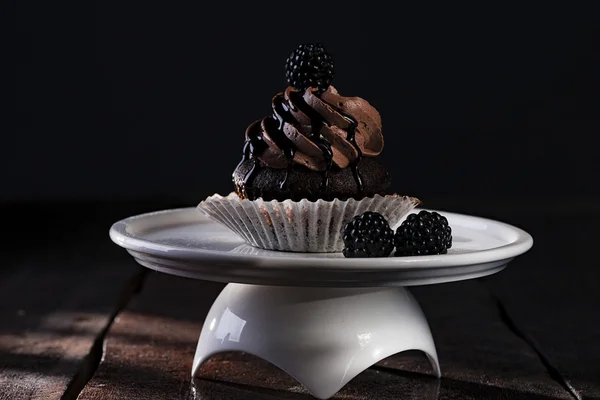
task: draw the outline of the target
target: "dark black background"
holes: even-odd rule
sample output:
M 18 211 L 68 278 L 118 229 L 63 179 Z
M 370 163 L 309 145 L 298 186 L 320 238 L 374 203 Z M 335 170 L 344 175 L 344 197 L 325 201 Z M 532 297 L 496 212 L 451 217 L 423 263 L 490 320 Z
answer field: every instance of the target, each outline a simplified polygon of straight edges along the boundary
M 359 95 L 375 105 L 382 115 L 386 145 L 381 159 L 393 170 L 395 191 L 427 199 L 447 198 L 470 199 L 524 198 L 536 201 L 569 197 L 592 198 L 600 193 L 594 169 L 599 157 L 594 141 L 600 129 L 600 61 L 599 18 L 592 8 L 551 5 L 458 7 L 454 5 L 418 7 L 372 2 L 186 2 L 100 2 L 19 4 L 17 9 L 16 128 L 3 152 L 3 183 L 0 201 L 184 199 L 193 203 L 214 192 L 227 193 L 232 189 L 230 175 L 240 157 L 246 125 L 270 113 L 271 95 L 285 88 L 284 59 L 300 43 L 322 41 L 337 62 L 335 85 L 343 95 Z

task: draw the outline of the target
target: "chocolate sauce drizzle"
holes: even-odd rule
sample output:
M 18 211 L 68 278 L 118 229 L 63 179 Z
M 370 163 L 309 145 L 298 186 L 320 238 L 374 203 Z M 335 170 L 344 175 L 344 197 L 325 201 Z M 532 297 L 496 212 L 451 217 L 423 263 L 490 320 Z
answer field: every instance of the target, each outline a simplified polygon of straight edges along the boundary
M 330 142 L 320 133 L 323 126 L 330 126 L 320 114 L 310 107 L 301 98 L 296 102 L 286 100 L 282 93 L 273 98 L 273 116 L 263 119 L 264 128 L 275 143 L 283 152 L 287 162 L 286 174 L 278 186 L 283 193 L 289 193 L 289 179 L 293 166 L 293 161 L 296 151 L 294 143 L 288 139 L 283 130 L 285 123 L 294 124 L 298 123 L 289 110 L 296 111 L 296 107 L 311 119 L 312 130 L 309 139 L 318 146 L 322 153 L 325 161 L 326 167 L 322 174 L 322 182 L 320 188 L 320 194 L 327 194 L 329 190 L 329 174 L 333 164 L 333 155 Z M 244 146 L 242 159 L 238 165 L 238 167 L 249 159 L 253 160 L 252 168 L 245 174 L 243 181 L 244 189 L 248 195 L 248 191 L 253 192 L 252 184 L 261 167 L 258 156 L 268 148 L 262 137 L 261 121 L 256 121 L 248 129 L 246 142 Z M 347 139 L 357 151 L 358 157 L 350 164 L 360 197 L 363 193 L 363 184 L 358 165 L 362 157 L 362 152 L 356 142 L 355 137 L 357 126 L 357 122 L 352 116 L 336 107 L 330 105 L 337 112 L 345 118 L 349 124 L 347 131 Z M 295 91 L 292 95 L 299 95 Z
M 271 136 L 276 143 L 278 147 L 282 149 L 286 158 L 288 164 L 284 178 L 280 183 L 279 187 L 281 191 L 285 192 L 289 191 L 288 179 L 293 167 L 293 159 L 295 155 L 296 149 L 292 142 L 286 137 L 283 131 L 285 122 L 292 123 L 295 121 L 290 113 L 289 108 L 282 94 L 276 96 L 273 102 L 273 116 L 279 123 L 275 134 Z
M 246 174 L 243 181 L 244 190 L 247 195 L 248 190 L 252 190 L 252 183 L 255 177 L 258 173 L 261 167 L 258 155 L 267 149 L 268 145 L 263 141 L 261 133 L 259 120 L 251 125 L 248 129 L 247 139 L 243 148 L 243 155 L 242 159 L 236 168 L 237 169 L 245 162 L 250 159 L 254 161 L 251 168 Z
M 352 170 L 358 190 L 360 197 L 363 193 L 363 183 L 358 166 L 358 164 L 362 158 L 362 152 L 359 146 L 357 145 L 355 136 L 357 127 L 357 122 L 352 116 L 336 107 L 333 107 L 336 111 L 344 117 L 350 124 L 349 128 L 347 130 L 347 139 L 353 146 L 357 150 L 358 156 L 351 164 L 350 166 Z
M 329 173 L 333 164 L 333 153 L 331 149 L 331 145 L 327 139 L 321 135 L 320 131 L 324 126 L 328 126 L 327 121 L 317 112 L 306 104 L 304 100 L 300 100 L 296 103 L 287 103 L 293 106 L 295 104 L 301 112 L 310 118 L 312 130 L 309 139 L 318 146 L 323 154 L 326 165 L 326 167 L 322 174 L 322 182 L 319 191 L 326 194 L 329 192 Z M 290 96 L 294 95 L 298 96 L 299 94 L 292 92 Z

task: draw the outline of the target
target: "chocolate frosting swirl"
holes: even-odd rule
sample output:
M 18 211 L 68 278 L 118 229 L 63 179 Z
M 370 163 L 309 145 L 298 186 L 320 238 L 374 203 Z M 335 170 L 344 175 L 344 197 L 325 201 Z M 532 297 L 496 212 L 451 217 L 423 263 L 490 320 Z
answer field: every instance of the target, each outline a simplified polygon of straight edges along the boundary
M 243 152 L 243 157 L 236 170 L 248 160 L 253 160 L 252 167 L 245 175 L 241 182 L 235 182 L 238 193 L 244 196 L 253 190 L 252 183 L 254 178 L 263 166 L 275 169 L 287 169 L 285 177 L 280 183 L 280 189 L 284 193 L 289 191 L 288 178 L 295 164 L 304 166 L 311 170 L 322 172 L 323 176 L 320 192 L 327 195 L 329 188 L 329 173 L 333 166 L 343 169 L 350 166 L 355 179 L 359 196 L 363 191 L 362 179 L 358 166 L 362 156 L 372 157 L 379 154 L 384 147 L 380 115 L 368 102 L 358 97 L 342 97 L 332 85 L 324 92 L 319 94 L 317 89 L 309 88 L 302 92 L 290 86 L 284 92 L 276 94 L 272 100 L 273 115 L 254 122 L 246 129 L 246 142 Z
M 381 153 L 384 143 L 382 133 L 381 117 L 375 108 L 362 98 L 341 96 L 332 85 L 319 96 L 313 87 L 301 92 L 290 86 L 283 92 L 276 94 L 272 100 L 273 115 L 257 121 L 250 125 L 246 132 L 246 141 L 262 142 L 256 156 L 266 166 L 273 168 L 289 168 L 292 163 L 303 165 L 312 170 L 319 171 L 326 171 L 333 165 L 344 169 L 356 162 L 363 156 L 375 156 Z

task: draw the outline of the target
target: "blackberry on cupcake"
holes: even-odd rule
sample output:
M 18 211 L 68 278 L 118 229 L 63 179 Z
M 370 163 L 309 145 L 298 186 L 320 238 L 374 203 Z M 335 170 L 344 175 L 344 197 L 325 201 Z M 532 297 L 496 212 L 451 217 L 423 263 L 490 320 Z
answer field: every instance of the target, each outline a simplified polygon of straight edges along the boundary
M 317 89 L 318 93 L 324 92 L 329 86 L 334 77 L 334 63 L 332 58 L 321 43 L 300 45 L 290 54 L 286 61 L 286 73 L 287 83 L 297 89 L 302 91 L 311 87 Z

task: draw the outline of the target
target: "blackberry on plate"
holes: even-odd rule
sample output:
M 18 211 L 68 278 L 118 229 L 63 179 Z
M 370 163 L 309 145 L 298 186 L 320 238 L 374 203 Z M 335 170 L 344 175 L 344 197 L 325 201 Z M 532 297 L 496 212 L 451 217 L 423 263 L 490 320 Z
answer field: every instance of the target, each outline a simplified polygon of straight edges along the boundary
M 411 214 L 406 219 L 398 228 L 395 234 L 394 243 L 396 247 L 395 256 L 401 256 L 427 255 L 440 254 L 445 254 L 452 245 L 452 230 L 446 218 L 436 212 L 430 212 L 423 210 L 416 214 Z
M 390 228 L 388 223 L 384 217 L 380 214 L 375 212 L 366 212 L 355 217 L 346 226 L 343 233 L 344 248 L 343 252 L 344 256 L 349 258 L 370 257 L 386 257 L 390 255 L 394 246 L 394 231 Z
M 322 44 L 309 44 L 299 45 L 290 55 L 286 61 L 286 73 L 287 83 L 297 89 L 302 91 L 310 87 L 317 89 L 320 94 L 327 89 L 334 77 L 334 63 L 330 54 L 326 52 Z

